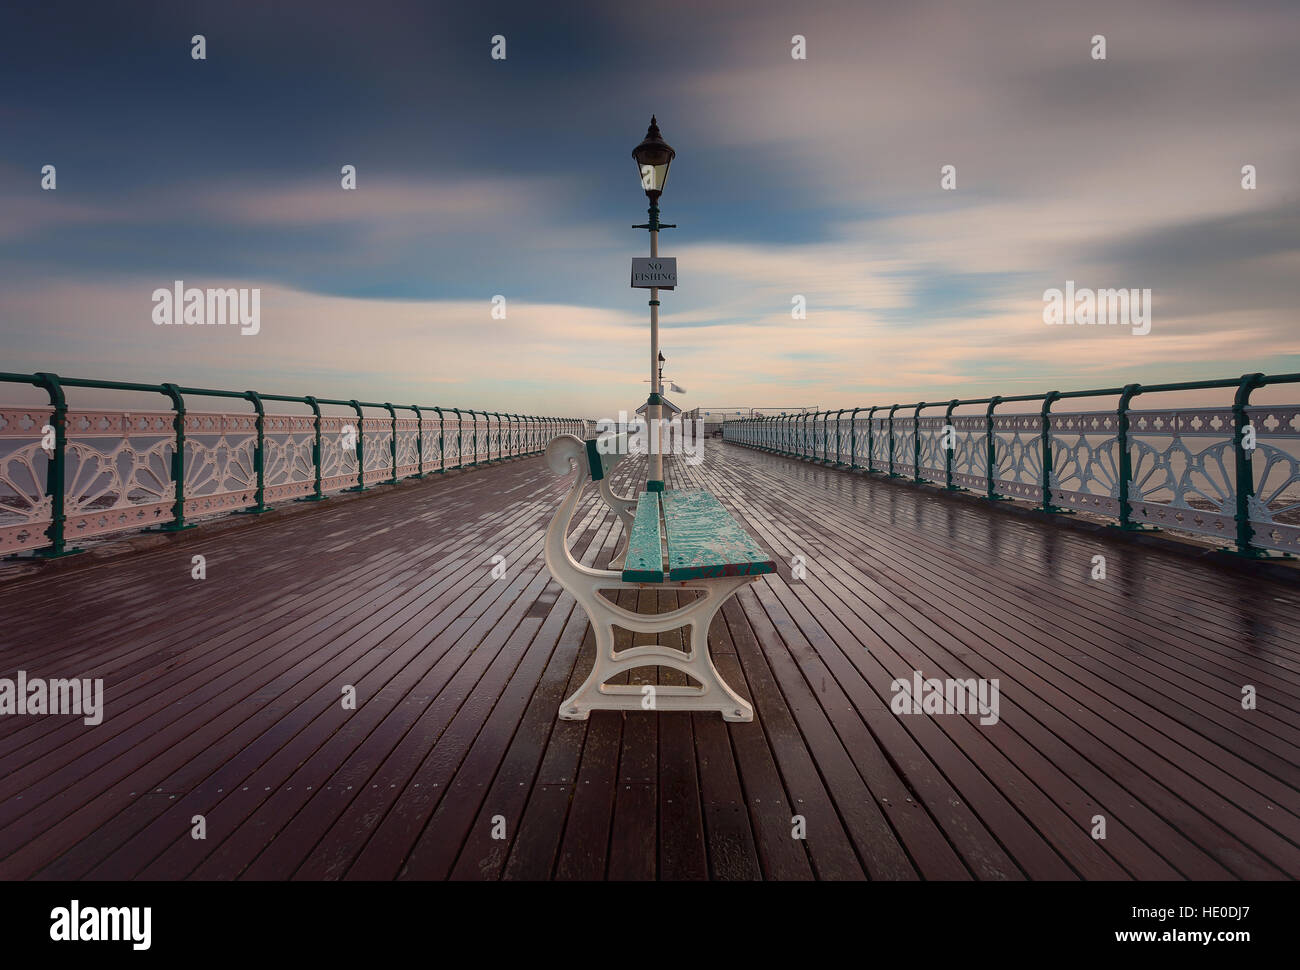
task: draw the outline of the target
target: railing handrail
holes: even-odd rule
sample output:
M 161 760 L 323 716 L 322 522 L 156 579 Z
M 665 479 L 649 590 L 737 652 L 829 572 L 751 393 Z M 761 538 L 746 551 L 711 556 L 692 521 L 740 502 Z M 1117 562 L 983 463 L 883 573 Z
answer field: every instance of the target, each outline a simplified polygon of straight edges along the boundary
M 504 460 L 507 443 L 514 458 L 540 453 L 545 448 L 547 434 L 586 428 L 582 418 L 546 417 L 420 405 L 194 387 L 169 383 L 150 384 L 137 382 L 61 377 L 50 372 L 27 374 L 0 372 L 0 383 L 27 384 L 46 391 L 52 421 L 37 437 L 48 458 L 43 492 L 32 497 L 34 504 L 48 498 L 51 519 L 44 532 L 47 543 L 25 544 L 42 555 L 61 556 L 77 551 L 67 548 L 67 494 L 68 413 L 91 411 L 128 414 L 173 415 L 173 434 L 170 476 L 172 490 L 170 519 L 159 527 L 172 532 L 192 527 L 186 520 L 186 415 L 215 413 L 187 410 L 185 396 L 241 400 L 250 404 L 255 427 L 252 468 L 254 479 L 250 512 L 267 512 L 266 445 L 266 417 L 265 401 L 300 404 L 311 410 L 311 415 L 287 415 L 291 417 L 309 417 L 314 423 L 315 441 L 311 452 L 314 469 L 313 493 L 302 500 L 324 499 L 323 474 L 322 420 L 340 417 L 321 415 L 321 405 L 350 408 L 356 413 L 356 484 L 347 490 L 365 491 L 368 472 L 373 476 L 383 470 L 366 468 L 365 446 L 366 432 L 383 433 L 366 425 L 365 408 L 387 411 L 388 455 L 388 484 L 400 481 L 399 464 L 398 410 L 414 412 L 417 418 L 415 430 L 416 473 L 403 477 L 422 478 L 425 474 L 425 410 L 437 413 L 437 473 L 465 467 L 462 431 L 472 425 L 473 465 L 479 464 L 479 435 L 482 431 L 485 462 Z M 171 410 L 147 411 L 99 407 L 73 409 L 64 394 L 67 387 L 164 395 L 171 403 Z M 456 413 L 457 464 L 448 467 L 444 431 L 447 411 Z M 53 448 L 46 447 L 47 430 L 53 432 Z M 309 482 L 290 480 L 289 484 L 306 487 Z M 15 551 L 0 544 L 0 554 Z M 84 437 L 100 437 L 92 432 Z
M 1251 393 L 1263 387 L 1300 383 L 1300 374 L 1269 375 L 1254 373 L 1232 378 L 1035 393 L 853 408 L 849 423 L 849 468 L 876 474 L 877 432 L 886 451 L 885 472 L 891 478 L 900 477 L 894 465 L 911 463 L 914 482 L 934 481 L 950 491 L 963 489 L 953 480 L 957 419 L 970 437 L 970 448 L 976 447 L 975 436 L 983 437 L 982 474 L 973 468 L 962 480 L 979 482 L 987 500 L 1027 497 L 1032 492 L 1014 459 L 1009 478 L 1000 478 L 999 434 L 1012 434 L 1017 438 L 1031 427 L 1009 426 L 999 418 L 1037 419 L 1041 446 L 1037 498 L 1043 512 L 1067 513 L 1073 510 L 1053 504 L 1053 492 L 1079 497 L 1055 484 L 1053 434 L 1102 434 L 1100 430 L 1059 431 L 1053 419 L 1082 415 L 1112 415 L 1118 475 L 1113 488 L 1113 515 L 1122 529 L 1154 528 L 1148 513 L 1206 512 L 1181 498 L 1182 481 L 1171 486 L 1168 480 L 1147 484 L 1154 474 L 1149 468 L 1140 481 L 1135 478 L 1132 438 L 1166 435 L 1175 441 L 1183 437 L 1227 436 L 1227 429 L 1133 429 L 1132 417 L 1155 412 L 1216 411 L 1231 414 L 1232 490 L 1235 551 L 1244 555 L 1259 555 L 1266 549 L 1300 552 L 1300 525 L 1273 521 L 1270 503 L 1284 505 L 1283 511 L 1300 510 L 1300 504 L 1281 497 L 1300 480 L 1300 463 L 1294 455 L 1285 456 L 1291 467 L 1290 477 L 1258 499 L 1252 461 L 1257 433 L 1251 423 Z M 724 438 L 786 455 L 843 466 L 840 423 L 846 408 L 836 411 L 836 457 L 831 461 L 828 444 L 831 411 L 734 419 L 723 422 Z M 934 432 L 934 427 L 922 428 L 921 410 L 946 405 L 943 432 L 944 482 L 923 478 L 922 434 Z M 1172 406 L 1148 409 L 1132 407 L 1134 400 L 1144 395 L 1214 389 L 1236 389 L 1232 403 L 1219 406 Z M 1119 397 L 1114 410 L 1051 411 L 1060 400 Z M 866 466 L 859 465 L 857 415 L 866 410 Z M 1036 416 L 1033 411 L 994 414 L 1002 404 L 1042 402 Z M 1150 496 L 1163 490 L 1175 493 L 1174 505 L 1146 499 L 1142 490 L 1145 485 Z M 896 455 L 896 438 L 913 435 L 909 454 Z M 985 404 L 984 414 L 953 415 L 955 408 Z M 1206 529 L 1190 529 L 1179 515 L 1170 514 L 1176 528 L 1207 533 Z M 1272 542 L 1264 542 L 1254 528 L 1262 524 L 1272 531 Z M 824 413 L 819 459 L 816 417 Z M 1275 448 L 1262 475 L 1266 479 L 1280 451 Z M 1093 477 L 1090 470 L 1077 476 L 1083 489 Z M 1004 496 L 997 492 L 999 482 L 1016 494 Z M 1219 522 L 1228 521 L 1227 511 L 1219 509 Z M 900 410 L 911 410 L 911 416 L 896 416 Z M 967 451 L 967 468 L 976 457 Z M 932 460 L 925 470 L 938 472 Z

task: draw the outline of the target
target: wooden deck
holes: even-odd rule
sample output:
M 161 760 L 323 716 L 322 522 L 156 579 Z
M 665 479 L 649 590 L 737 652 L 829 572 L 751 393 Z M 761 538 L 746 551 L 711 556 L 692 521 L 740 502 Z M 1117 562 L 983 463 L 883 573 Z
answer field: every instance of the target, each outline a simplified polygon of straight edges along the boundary
M 592 642 L 585 616 L 551 580 L 542 560 L 543 531 L 565 487 L 535 457 L 181 543 L 0 588 L 0 675 L 103 677 L 107 717 L 95 728 L 74 717 L 0 717 L 0 878 L 193 879 L 1033 879 L 1294 878 L 1300 874 L 1300 604 L 1296 588 L 1006 515 L 905 487 L 710 441 L 704 465 L 669 462 L 668 487 L 709 487 L 776 558 L 780 569 L 741 591 L 709 635 L 718 669 L 757 709 L 753 724 L 726 724 L 716 715 L 595 712 L 588 722 L 557 721 L 557 704 L 589 670 Z M 1000 723 L 982 727 L 974 716 L 893 714 L 890 683 L 917 670 L 927 677 L 999 678 Z M 574 545 L 585 562 L 605 565 L 615 548 L 617 526 L 592 492 L 575 517 Z M 675 593 L 629 592 L 641 609 L 672 608 Z M 191 555 L 207 557 L 207 579 L 190 579 Z M 1089 579 L 1095 554 L 1107 556 L 1107 580 Z M 1258 710 L 1241 709 L 1243 684 L 1258 689 Z M 356 686 L 357 709 L 342 709 L 342 686 Z M 207 839 L 191 838 L 193 816 L 205 816 Z M 793 815 L 806 819 L 806 839 L 791 838 Z M 505 578 L 492 579 L 492 556 L 506 557 Z M 804 556 L 806 579 L 791 578 L 793 556 Z M 1106 839 L 1091 837 L 1095 815 L 1106 818 Z

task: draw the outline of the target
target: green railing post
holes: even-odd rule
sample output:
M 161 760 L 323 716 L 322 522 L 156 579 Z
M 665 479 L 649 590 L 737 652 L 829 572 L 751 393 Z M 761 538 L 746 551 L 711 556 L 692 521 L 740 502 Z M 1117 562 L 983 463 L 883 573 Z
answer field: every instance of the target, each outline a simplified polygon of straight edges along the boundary
M 1132 523 L 1132 508 L 1129 498 L 1130 487 L 1132 480 L 1132 460 L 1129 445 L 1129 430 L 1130 424 L 1128 410 L 1131 399 L 1142 391 L 1140 384 L 1129 384 L 1123 388 L 1117 408 L 1117 442 L 1119 466 L 1118 498 L 1119 504 L 1119 527 L 1126 530 L 1140 528 L 1140 524 Z
M 299 501 L 322 501 L 325 497 L 323 490 L 323 459 L 322 416 L 318 400 L 313 396 L 308 396 L 303 399 L 313 411 L 315 430 L 315 438 L 313 448 L 313 460 L 315 471 L 314 494 L 304 497 Z
M 66 484 L 67 402 L 59 377 L 53 373 L 43 372 L 34 375 L 33 383 L 47 391 L 52 409 L 51 419 L 55 440 L 54 453 L 47 457 L 46 495 L 51 499 L 51 521 L 45 532 L 51 543 L 50 547 L 36 550 L 35 554 L 44 558 L 57 558 L 82 552 L 79 548 L 68 549 L 66 543 Z
M 921 430 L 919 422 L 920 414 L 921 410 L 926 406 L 925 402 L 921 402 L 916 406 L 914 414 L 914 482 L 921 483 L 923 480 L 921 476 Z
M 397 425 L 397 419 L 394 406 L 387 402 L 383 405 L 390 415 L 391 432 L 390 447 L 391 475 L 387 484 L 394 484 L 398 483 L 397 470 L 397 438 L 398 434 Z
M 995 489 L 995 477 L 997 468 L 996 447 L 996 439 L 994 431 L 994 412 L 997 405 L 1003 398 L 999 395 L 995 395 L 989 400 L 986 411 L 986 498 L 993 501 L 999 497 Z
M 173 532 L 186 530 L 195 526 L 185 523 L 185 463 L 184 459 L 185 445 L 185 416 L 186 412 L 183 397 L 177 385 L 173 383 L 165 383 L 160 386 L 171 401 L 174 410 L 173 421 L 175 440 L 170 472 L 174 490 L 173 515 L 172 521 L 159 526 L 159 531 Z
M 856 427 L 856 420 L 861 408 L 854 408 L 850 417 L 850 470 L 857 468 L 856 461 L 856 446 L 857 442 Z
M 461 412 L 459 408 L 452 408 L 456 415 L 457 431 L 457 445 L 458 453 L 457 457 L 458 461 L 456 468 L 462 468 L 464 464 L 463 459 L 463 422 Z
M 357 485 L 346 490 L 349 491 L 367 491 L 364 480 L 365 475 L 364 462 L 364 440 L 365 436 L 364 419 L 364 414 L 361 404 L 355 399 L 351 399 L 350 403 L 357 415 L 357 421 L 355 449 L 358 467 L 357 477 L 358 477 Z
M 439 466 L 437 470 L 439 475 L 445 473 L 444 419 L 443 410 L 439 407 L 435 406 L 434 410 L 438 413 L 439 426 L 438 439 Z
M 1260 373 L 1244 374 L 1235 394 L 1233 403 L 1236 507 L 1236 553 L 1244 555 L 1258 555 L 1261 551 L 1253 547 L 1254 531 L 1250 517 L 1250 505 L 1255 493 L 1252 459 L 1254 450 L 1248 451 L 1244 447 L 1245 430 L 1251 423 L 1247 409 L 1252 391 L 1264 383 L 1264 375 Z
M 953 465 L 956 448 L 956 430 L 953 424 L 953 412 L 958 403 L 958 399 L 953 399 L 948 402 L 945 414 L 944 436 L 950 439 L 951 447 L 944 448 L 945 456 L 945 490 L 958 490 L 953 481 Z M 951 435 L 948 434 L 948 429 L 952 429 Z
M 413 410 L 417 417 L 417 472 L 413 477 L 421 479 L 425 477 L 424 473 L 423 424 L 422 411 L 420 407 L 412 404 L 409 409 Z
M 256 443 L 254 455 L 254 466 L 257 482 L 255 492 L 255 503 L 251 508 L 239 510 L 246 514 L 260 514 L 271 510 L 265 503 L 265 412 L 261 397 L 257 392 L 250 390 L 243 393 L 244 397 L 252 403 L 256 413 Z
M 874 473 L 874 415 L 880 406 L 872 406 L 869 411 L 868 418 L 868 452 L 866 469 L 868 473 Z
M 1054 461 L 1052 451 L 1050 425 L 1051 417 L 1050 413 L 1052 405 L 1060 396 L 1060 392 L 1055 390 L 1047 393 L 1044 397 L 1041 413 L 1042 477 L 1041 487 L 1042 493 L 1041 510 L 1045 512 L 1062 512 L 1066 510 L 1054 506 L 1051 500 L 1051 479 Z
M 888 422 L 888 433 L 889 437 L 888 448 L 888 477 L 898 477 L 894 470 L 895 441 L 894 438 L 894 415 L 901 405 L 895 404 L 890 407 Z

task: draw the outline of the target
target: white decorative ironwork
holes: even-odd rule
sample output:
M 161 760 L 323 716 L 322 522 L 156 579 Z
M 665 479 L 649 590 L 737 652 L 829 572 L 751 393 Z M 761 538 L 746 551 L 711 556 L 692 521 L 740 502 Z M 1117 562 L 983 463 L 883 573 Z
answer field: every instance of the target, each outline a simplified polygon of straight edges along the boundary
M 921 450 L 921 466 L 918 472 L 923 479 L 943 484 L 946 480 L 946 456 L 943 446 L 943 431 L 947 420 L 941 415 L 921 415 L 919 422 L 918 432 L 920 436 Z
M 268 414 L 264 420 L 264 433 L 266 441 L 266 453 L 264 457 L 264 476 L 266 484 L 265 504 L 303 497 L 312 493 L 315 487 L 314 445 L 315 441 L 315 418 L 311 416 Z
M 993 422 L 994 468 L 994 489 L 996 494 L 1032 502 L 1040 501 L 1042 493 L 1042 414 L 995 414 Z
M 954 415 L 951 422 L 954 430 L 954 453 L 952 458 L 953 484 L 960 487 L 982 491 L 987 490 L 987 421 L 985 415 Z
M 187 518 L 222 513 L 255 505 L 257 483 L 255 456 L 257 445 L 256 414 L 186 413 L 185 494 L 185 514 Z
M 131 528 L 140 528 L 164 523 L 174 519 L 175 488 L 169 477 L 175 438 L 171 412 L 68 411 L 65 483 L 66 536 L 73 540 Z
M 357 467 L 356 438 L 359 433 L 356 416 L 322 415 L 321 420 L 321 467 L 322 489 L 327 492 L 354 487 L 358 484 Z M 350 433 L 344 434 L 344 428 L 350 429 Z
M 1114 412 L 1060 412 L 1049 415 L 1049 430 L 1052 453 L 1052 472 L 1050 476 L 1050 502 L 1057 507 L 1089 512 L 1112 517 L 1119 516 L 1118 485 L 1119 480 L 1118 419 Z
M 1235 535 L 1236 506 L 1234 424 L 1231 408 L 1129 411 L 1129 431 L 1132 474 L 1127 495 L 1136 522 L 1232 540 Z
M 1257 446 L 1251 456 L 1251 464 L 1254 493 L 1247 501 L 1254 546 L 1300 554 L 1300 459 L 1296 442 L 1300 439 L 1300 407 L 1248 407 L 1247 416 L 1256 435 Z
M 387 417 L 367 417 L 362 420 L 360 433 L 364 434 L 363 457 L 365 465 L 364 484 L 369 485 L 391 480 L 393 467 L 391 450 L 393 437 L 391 419 Z
M 52 408 L 0 409 L 0 553 L 41 548 L 51 543 L 45 532 L 52 520 L 52 498 L 46 492 L 47 471 L 49 452 L 43 448 L 44 430 L 52 420 Z

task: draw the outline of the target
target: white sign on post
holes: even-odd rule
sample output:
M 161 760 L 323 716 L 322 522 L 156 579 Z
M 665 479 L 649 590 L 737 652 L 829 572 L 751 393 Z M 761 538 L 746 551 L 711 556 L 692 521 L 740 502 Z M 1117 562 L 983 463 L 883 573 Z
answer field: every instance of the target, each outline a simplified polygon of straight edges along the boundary
M 634 257 L 632 261 L 631 276 L 631 288 L 650 288 L 675 289 L 677 282 L 676 258 L 666 257 Z

